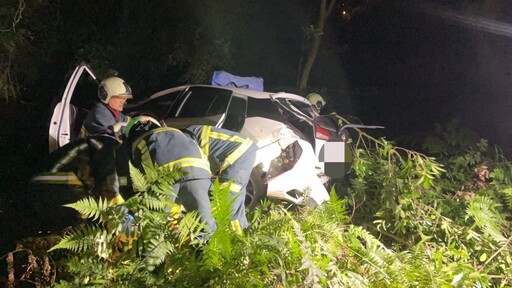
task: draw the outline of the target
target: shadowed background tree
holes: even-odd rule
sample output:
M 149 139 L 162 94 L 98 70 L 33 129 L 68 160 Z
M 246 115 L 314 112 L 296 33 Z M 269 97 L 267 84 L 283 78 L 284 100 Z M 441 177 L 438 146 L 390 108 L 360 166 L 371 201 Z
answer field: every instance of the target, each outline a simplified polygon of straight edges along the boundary
M 10 72 L 11 85 L 1 87 L 19 88 L 18 99 L 30 102 L 48 103 L 62 89 L 66 74 L 79 62 L 85 60 L 97 71 L 115 70 L 132 84 L 138 97 L 145 97 L 157 90 L 184 83 L 208 83 L 214 70 L 225 70 L 241 76 L 262 76 L 266 81 L 266 87 L 294 87 L 304 44 L 304 33 L 317 17 L 318 6 L 305 1 L 300 2 L 287 0 L 272 4 L 272 9 L 268 9 L 268 4 L 260 2 L 240 2 L 229 0 L 212 3 L 196 0 L 183 2 L 157 0 L 147 3 L 128 1 L 62 1 L 10 0 L 0 6 L 1 13 L 10 16 L 1 24 L 10 30 L 1 34 L 2 49 L 9 52 L 4 54 L 16 56 L 15 61 L 2 57 L 2 72 Z M 11 28 L 13 19 L 17 19 L 17 30 Z M 8 99 L 6 94 L 1 98 Z M 22 11 L 23 17 L 18 16 Z
M 313 46 L 312 27 L 318 26 L 321 2 L 285 0 L 270 4 L 265 1 L 172 1 L 156 0 L 145 3 L 139 1 L 25 0 L 5 0 L 0 5 L 0 100 L 9 104 L 0 107 L 4 120 L 0 125 L 3 143 L 12 142 L 9 146 L 29 147 L 35 152 L 46 152 L 47 127 L 53 101 L 59 98 L 69 75 L 76 64 L 86 60 L 100 76 L 116 72 L 130 83 L 138 100 L 159 90 L 185 83 L 209 83 L 213 70 L 224 70 L 240 76 L 259 76 L 265 78 L 265 88 L 270 91 L 283 90 L 297 93 L 298 74 L 305 70 L 301 63 Z M 406 5 L 410 1 L 346 1 L 326 2 L 334 4 L 330 17 L 326 17 L 320 46 L 309 74 L 305 92 L 318 91 L 342 113 L 359 116 L 364 123 L 383 125 L 392 139 L 417 131 L 424 131 L 454 115 L 466 117 L 461 123 L 470 124 L 487 138 L 495 138 L 506 144 L 512 137 L 509 127 L 510 91 L 507 50 L 509 38 L 484 31 L 473 31 L 432 14 L 453 9 L 465 15 L 478 11 L 488 19 L 505 21 L 511 4 L 506 1 L 430 1 L 442 5 L 428 12 L 411 9 L 418 5 Z M 22 145 L 19 130 L 38 132 L 29 134 L 32 141 Z M 11 162 L 13 155 L 2 155 L 5 162 Z M 17 172 L 4 171 L 9 179 Z

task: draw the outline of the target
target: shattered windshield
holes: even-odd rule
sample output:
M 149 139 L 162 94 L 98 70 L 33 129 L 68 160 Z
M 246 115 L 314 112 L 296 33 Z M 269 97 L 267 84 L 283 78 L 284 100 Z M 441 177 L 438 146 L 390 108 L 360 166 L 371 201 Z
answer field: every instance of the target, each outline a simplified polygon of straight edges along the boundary
M 214 89 L 206 87 L 191 87 L 187 93 L 186 98 L 180 108 L 177 116 L 186 118 L 211 116 L 221 114 L 226 112 L 232 93 L 230 90 L 220 89 Z

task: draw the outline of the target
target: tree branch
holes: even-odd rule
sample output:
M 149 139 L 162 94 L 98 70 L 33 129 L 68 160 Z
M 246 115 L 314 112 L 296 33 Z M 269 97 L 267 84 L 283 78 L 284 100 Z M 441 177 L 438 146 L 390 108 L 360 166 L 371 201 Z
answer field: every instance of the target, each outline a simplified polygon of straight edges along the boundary
M 22 17 L 22 13 L 25 8 L 25 1 L 23 0 L 19 0 L 19 2 L 17 10 L 14 15 L 12 23 L 12 26 L 8 29 L 1 29 L 0 32 L 16 31 L 16 25 L 20 22 Z

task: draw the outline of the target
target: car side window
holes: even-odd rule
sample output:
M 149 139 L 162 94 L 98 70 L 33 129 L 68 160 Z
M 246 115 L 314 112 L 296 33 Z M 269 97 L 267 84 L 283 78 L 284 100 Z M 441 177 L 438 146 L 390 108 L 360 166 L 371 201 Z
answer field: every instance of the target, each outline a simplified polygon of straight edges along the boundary
M 162 119 L 166 116 L 168 112 L 180 94 L 181 94 L 182 90 L 178 90 L 180 91 L 175 91 L 168 94 L 163 95 L 149 101 L 139 106 L 137 109 L 140 112 L 153 114 L 156 118 Z
M 240 132 L 245 123 L 246 114 L 247 110 L 247 100 L 243 98 L 237 97 L 232 97 L 227 113 L 226 118 L 222 126 L 222 128 L 238 132 Z
M 273 103 L 270 99 L 258 99 L 250 97 L 248 98 L 248 102 L 247 117 L 261 117 L 270 119 L 281 122 L 285 122 L 286 118 L 282 114 L 279 107 Z
M 187 93 L 179 110 L 176 116 L 182 118 L 195 118 L 218 115 L 226 112 L 231 97 L 232 91 L 221 89 L 213 89 L 206 87 L 192 87 Z

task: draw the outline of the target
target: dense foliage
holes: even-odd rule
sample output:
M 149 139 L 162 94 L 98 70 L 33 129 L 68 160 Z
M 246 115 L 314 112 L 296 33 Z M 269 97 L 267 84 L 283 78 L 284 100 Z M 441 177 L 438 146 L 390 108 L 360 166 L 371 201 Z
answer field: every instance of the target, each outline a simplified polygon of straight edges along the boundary
M 265 203 L 250 215 L 251 225 L 243 235 L 233 233 L 226 222 L 229 209 L 226 192 L 217 188 L 214 198 L 215 216 L 220 227 L 208 243 L 200 240 L 202 226 L 194 213 L 188 213 L 180 221 L 179 229 L 171 224 L 164 210 L 173 204 L 167 200 L 170 185 L 177 175 L 175 171 L 146 171 L 147 177 L 135 170 L 132 175 L 140 193 L 126 202 L 125 207 L 108 207 L 103 200 L 88 198 L 70 205 L 90 221 L 63 236 L 48 255 L 37 257 L 29 251 L 22 275 L 12 274 L 13 253 L 0 257 L 7 262 L 9 276 L 15 276 L 23 282 L 64 287 L 89 286 L 138 286 L 155 285 L 185 287 L 217 286 L 296 287 L 338 286 L 353 287 L 454 287 L 512 286 L 511 250 L 512 165 L 497 148 L 452 124 L 437 128 L 434 135 L 425 140 L 422 153 L 398 147 L 385 139 L 375 139 L 360 131 L 354 142 L 355 160 L 346 192 L 342 184 L 335 186 L 329 203 L 315 210 L 299 209 L 291 211 L 273 203 Z M 154 1 L 145 5 L 124 1 L 78 1 L 5 0 L 0 6 L 0 47 L 0 100 L 7 102 L 21 100 L 40 101 L 47 106 L 63 85 L 65 73 L 80 60 L 88 60 L 101 75 L 111 68 L 118 70 L 142 94 L 147 95 L 157 87 L 182 82 L 206 82 L 213 69 L 232 69 L 240 74 L 257 75 L 272 74 L 275 86 L 293 83 L 303 44 L 302 29 L 312 21 L 293 5 L 274 3 L 274 10 L 259 4 L 244 10 L 238 1 L 225 1 L 222 6 L 215 2 L 191 1 L 178 5 L 173 1 Z M 125 234 L 127 222 L 135 224 L 139 236 L 136 241 Z M 275 29 L 285 27 L 294 33 L 262 33 L 269 28 L 263 23 L 271 23 Z M 282 11 L 287 11 L 298 17 L 283 17 Z M 132 223 L 126 213 L 126 208 L 133 213 Z M 269 56 L 262 61 L 259 54 Z M 252 36 L 267 35 L 264 39 Z
M 123 287 L 144 285 L 190 287 L 472 287 L 512 287 L 510 212 L 512 205 L 512 164 L 502 157 L 499 149 L 457 127 L 455 122 L 445 127 L 440 127 L 424 143 L 425 154 L 398 147 L 382 139 L 375 139 L 359 130 L 359 140 L 354 142 L 356 156 L 348 190 L 342 194 L 331 191 L 331 201 L 314 210 L 299 208 L 290 210 L 277 203 L 266 202 L 250 214 L 250 227 L 240 236 L 229 228 L 229 204 L 227 191 L 216 186 L 213 195 L 213 210 L 219 228 L 208 242 L 201 240 L 204 229 L 195 213 L 186 213 L 177 226 L 165 211 L 174 204 L 168 199 L 170 188 L 179 171 L 148 170 L 143 174 L 132 168 L 132 176 L 138 193 L 122 207 L 109 207 L 102 201 L 88 198 L 69 205 L 92 221 L 69 233 L 49 253 L 68 250 L 66 260 L 57 261 L 58 273 L 55 282 L 57 287 L 95 286 Z M 126 234 L 126 209 L 132 212 L 133 218 L 129 227 L 136 227 L 139 239 L 131 241 Z

